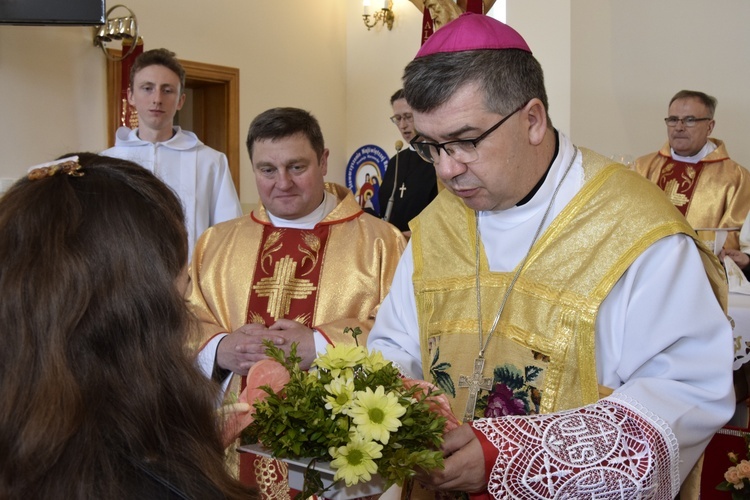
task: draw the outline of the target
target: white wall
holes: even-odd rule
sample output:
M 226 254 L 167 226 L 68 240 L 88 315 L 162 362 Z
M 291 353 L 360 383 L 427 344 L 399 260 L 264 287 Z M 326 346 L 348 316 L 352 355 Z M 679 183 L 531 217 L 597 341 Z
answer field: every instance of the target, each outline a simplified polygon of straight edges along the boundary
M 714 135 L 726 142 L 730 156 L 746 167 L 750 167 L 750 142 L 748 138 L 750 107 L 747 90 L 750 79 L 750 29 L 750 3 L 745 0 L 716 0 L 712 2 L 701 0 L 629 0 L 625 1 L 575 0 L 572 4 L 572 135 L 575 142 L 606 154 L 625 153 L 637 156 L 658 150 L 667 140 L 664 122 L 670 98 L 681 89 L 701 90 L 718 98 Z
M 543 69 L 549 104 L 549 112 L 554 126 L 566 134 L 570 134 L 571 114 L 571 36 L 570 23 L 571 17 L 570 0 L 507 0 L 507 23 L 519 32 L 524 38 Z
M 40 27 L 0 26 L 0 178 L 16 178 L 24 174 L 28 166 L 49 161 L 66 152 L 100 150 L 106 143 L 105 92 L 106 88 L 104 55 L 91 44 L 92 28 L 72 27 Z

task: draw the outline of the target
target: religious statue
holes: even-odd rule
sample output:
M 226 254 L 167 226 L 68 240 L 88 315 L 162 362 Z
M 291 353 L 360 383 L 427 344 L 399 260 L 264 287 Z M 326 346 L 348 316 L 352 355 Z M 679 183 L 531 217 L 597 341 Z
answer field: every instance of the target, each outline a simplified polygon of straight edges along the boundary
M 422 36 L 422 43 L 437 29 L 460 16 L 463 13 L 468 11 L 482 14 L 486 14 L 494 4 L 496 0 L 410 0 L 418 9 L 424 13 Z

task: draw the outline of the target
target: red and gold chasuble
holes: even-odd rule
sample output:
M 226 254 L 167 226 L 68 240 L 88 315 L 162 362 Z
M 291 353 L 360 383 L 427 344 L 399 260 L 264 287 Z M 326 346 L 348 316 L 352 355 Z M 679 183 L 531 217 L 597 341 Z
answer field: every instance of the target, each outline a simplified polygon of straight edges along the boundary
M 683 214 L 693 228 L 741 228 L 750 208 L 750 172 L 730 158 L 723 142 L 715 138 L 710 139 L 717 148 L 695 164 L 681 162 L 672 158 L 668 142 L 659 151 L 637 158 L 634 168 L 637 172 L 658 185 L 677 209 Z M 739 249 L 739 230 L 730 230 L 724 244 L 724 248 Z M 713 246 L 715 231 L 699 232 L 700 238 Z
M 661 171 L 657 184 L 665 193 L 669 199 L 682 214 L 686 217 L 699 178 L 704 166 L 704 162 L 699 162 L 694 164 L 678 161 L 670 158 Z

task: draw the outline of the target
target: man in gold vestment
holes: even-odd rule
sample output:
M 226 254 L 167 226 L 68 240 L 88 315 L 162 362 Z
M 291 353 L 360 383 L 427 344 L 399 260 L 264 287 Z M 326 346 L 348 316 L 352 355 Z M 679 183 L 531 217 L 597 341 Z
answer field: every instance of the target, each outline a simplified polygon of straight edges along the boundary
M 247 143 L 260 198 L 260 205 L 249 215 L 212 227 L 202 235 L 196 246 L 190 272 L 192 284 L 188 299 L 201 325 L 198 360 L 205 373 L 229 388 L 230 397 L 239 389 L 239 380 L 255 362 L 265 358 L 263 339 L 270 339 L 287 353 L 292 343 L 297 343 L 302 368 L 307 368 L 326 345 L 355 341 L 343 329 L 360 327 L 364 335 L 358 341 L 363 342 L 374 321 L 375 313 L 389 289 L 398 259 L 404 249 L 405 239 L 395 227 L 363 212 L 351 193 L 345 187 L 325 182 L 328 154 L 318 122 L 309 112 L 295 108 L 274 108 L 258 115 L 250 125 Z M 279 496 L 289 496 L 286 488 Z
M 699 91 L 682 90 L 671 99 L 666 120 L 668 142 L 657 152 L 638 158 L 635 163 L 635 170 L 659 186 L 695 229 L 734 228 L 728 235 L 723 248 L 739 250 L 739 231 L 750 209 L 750 172 L 729 158 L 725 144 L 720 140 L 709 137 L 715 125 L 714 115 L 717 102 L 715 98 Z M 713 240 L 714 233 L 698 231 L 702 239 Z
M 368 345 L 399 365 L 406 376 L 434 381 L 450 398 L 453 412 L 467 423 L 444 435 L 445 468 L 418 477 L 431 490 L 479 493 L 498 498 L 641 498 L 673 500 L 714 432 L 731 417 L 734 407 L 732 384 L 733 338 L 726 314 L 726 283 L 720 263 L 656 186 L 634 172 L 572 142 L 551 124 L 541 66 L 522 37 L 512 28 L 487 16 L 466 13 L 434 33 L 404 70 L 404 96 L 413 110 L 416 136 L 411 145 L 433 165 L 445 188 L 410 225 L 412 235 L 368 339 Z

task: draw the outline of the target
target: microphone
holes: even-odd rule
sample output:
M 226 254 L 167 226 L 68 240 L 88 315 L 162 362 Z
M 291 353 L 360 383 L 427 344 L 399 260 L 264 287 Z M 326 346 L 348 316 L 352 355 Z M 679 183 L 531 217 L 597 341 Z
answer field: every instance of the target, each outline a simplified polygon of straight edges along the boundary
M 399 158 L 398 153 L 403 147 L 403 141 L 397 140 L 395 143 L 395 148 L 397 152 L 395 166 L 395 171 L 393 188 L 390 196 L 388 200 L 385 214 L 382 219 L 387 222 L 389 220 L 392 210 L 394 202 L 395 193 L 397 185 L 398 175 L 398 166 Z

